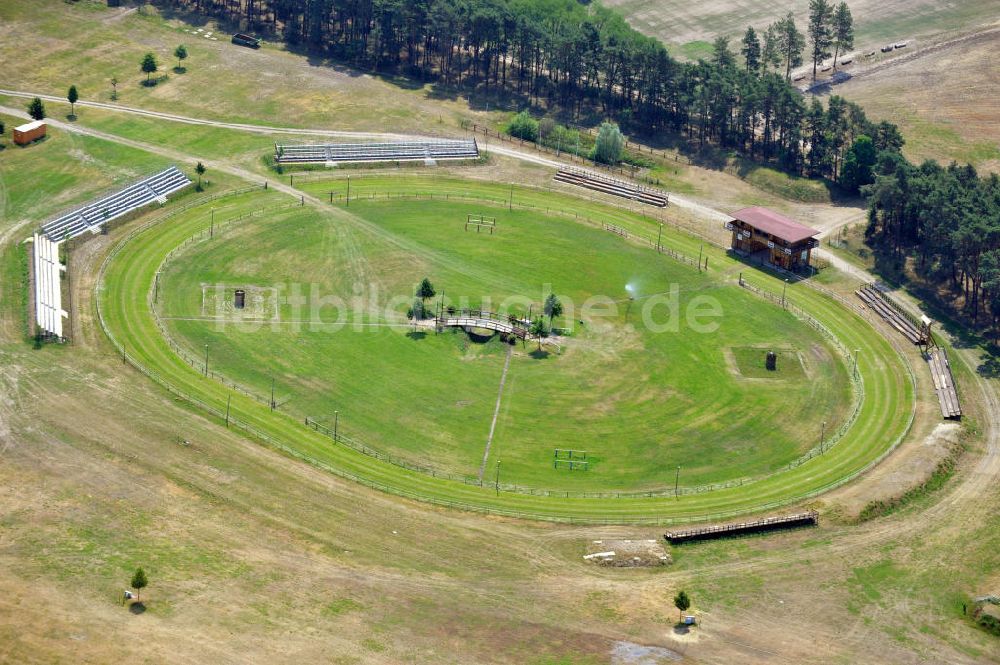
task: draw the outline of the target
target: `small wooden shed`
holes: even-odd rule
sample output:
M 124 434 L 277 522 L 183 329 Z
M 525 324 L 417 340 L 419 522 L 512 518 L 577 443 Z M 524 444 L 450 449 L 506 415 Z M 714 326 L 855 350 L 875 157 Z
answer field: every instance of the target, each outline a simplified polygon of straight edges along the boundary
M 23 146 L 42 138 L 46 135 L 47 124 L 42 120 L 38 120 L 15 127 L 13 131 L 13 139 L 15 144 Z

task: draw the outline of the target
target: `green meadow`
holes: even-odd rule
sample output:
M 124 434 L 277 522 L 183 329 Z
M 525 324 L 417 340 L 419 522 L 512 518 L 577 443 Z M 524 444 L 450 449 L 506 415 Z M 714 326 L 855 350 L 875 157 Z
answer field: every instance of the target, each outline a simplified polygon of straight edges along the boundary
M 409 463 L 474 477 L 483 461 L 507 346 L 454 330 L 437 335 L 431 327 L 408 325 L 404 314 L 421 277 L 430 277 L 448 305 L 482 307 L 526 316 L 538 312 L 549 288 L 560 296 L 568 311 L 553 324 L 569 333 L 551 338 L 541 349 L 532 341 L 514 346 L 488 463 L 492 474 L 500 461 L 505 482 L 541 487 L 598 490 L 652 489 L 674 483 L 677 465 L 690 486 L 769 474 L 815 446 L 820 420 L 841 423 L 850 410 L 851 392 L 844 364 L 820 334 L 777 306 L 762 302 L 725 279 L 663 257 L 614 235 L 566 218 L 463 201 L 375 200 L 354 201 L 350 208 L 354 224 L 308 207 L 262 216 L 182 252 L 161 274 L 159 310 L 172 336 L 198 358 L 206 344 L 211 368 L 268 400 L 272 377 L 282 410 L 331 424 L 335 410 L 342 433 Z M 801 350 L 805 370 L 775 382 L 752 381 L 731 366 L 726 354 L 753 344 Z M 218 288 L 250 287 L 266 302 L 239 324 L 222 310 Z M 587 451 L 587 471 L 553 468 L 554 448 Z M 495 215 L 498 231 L 493 235 L 463 230 L 470 209 Z M 636 301 L 626 300 L 625 284 L 635 287 Z

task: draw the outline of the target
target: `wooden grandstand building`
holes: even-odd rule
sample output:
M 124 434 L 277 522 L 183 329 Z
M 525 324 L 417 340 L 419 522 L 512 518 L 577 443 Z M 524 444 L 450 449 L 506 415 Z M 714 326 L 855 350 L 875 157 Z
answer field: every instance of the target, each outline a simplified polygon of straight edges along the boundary
M 724 226 L 732 232 L 732 249 L 735 253 L 791 271 L 800 272 L 810 268 L 811 250 L 819 245 L 819 241 L 815 237 L 819 232 L 766 208 L 760 207 L 749 207 L 732 214 L 733 219 Z

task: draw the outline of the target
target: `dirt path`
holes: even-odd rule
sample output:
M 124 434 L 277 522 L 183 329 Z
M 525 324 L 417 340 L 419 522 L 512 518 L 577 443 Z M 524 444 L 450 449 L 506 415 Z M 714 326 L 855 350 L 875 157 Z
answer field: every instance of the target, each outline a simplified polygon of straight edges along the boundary
M 946 514 L 953 527 L 974 523 L 982 509 L 977 500 L 1000 482 L 1000 396 L 996 387 L 973 369 L 979 362 L 977 348 L 964 348 L 959 345 L 953 347 L 952 353 L 960 355 L 971 371 L 978 398 L 982 401 L 984 422 L 982 427 L 985 447 L 982 457 L 978 460 L 973 470 L 951 486 L 950 491 L 929 509 L 917 515 L 903 526 L 896 524 L 877 530 L 862 542 L 873 542 L 889 535 L 888 530 L 904 533 L 913 533 L 925 527 L 927 518 L 943 519 Z M 834 267 L 866 282 L 878 281 L 877 275 L 852 265 L 825 250 L 821 256 L 828 259 Z M 894 296 L 914 307 L 919 305 L 906 293 L 897 291 Z M 955 340 L 943 329 L 938 333 L 944 335 L 954 344 Z M 883 519 L 882 525 L 889 524 Z
M 70 123 L 48 118 L 47 123 L 66 132 L 89 136 L 131 147 L 164 157 L 179 162 L 201 161 L 208 167 L 251 182 L 261 182 L 261 176 L 227 161 L 210 159 L 160 146 L 131 139 Z M 318 204 L 323 204 L 320 200 L 282 183 L 280 180 L 268 181 L 268 187 L 286 194 Z M 20 110 L 5 106 L 0 106 L 0 112 L 27 119 L 27 114 Z
M 279 133 L 350 138 L 368 138 L 372 139 L 391 138 L 405 139 L 413 137 L 409 135 L 389 133 L 373 133 L 260 125 L 209 120 L 115 104 L 81 100 L 76 103 L 77 106 L 95 108 L 172 121 L 186 124 L 207 126 L 268 134 Z M 44 101 L 66 103 L 65 98 L 46 94 L 4 89 L 0 89 L 0 95 L 24 98 L 28 99 L 38 97 Z M 18 111 L 18 115 L 23 116 L 22 112 Z
M 805 87 L 802 91 L 809 94 L 825 94 L 829 92 L 831 87 L 882 72 L 888 69 L 931 55 L 973 42 L 1000 39 L 1000 25 L 994 26 L 969 34 L 932 44 L 924 48 L 915 49 L 908 53 L 879 62 L 867 67 L 858 69 L 849 73 L 842 70 L 838 73 L 847 75 L 836 79 L 832 77 L 817 81 Z
M 494 411 L 490 427 L 488 438 L 484 452 L 483 458 L 478 473 L 478 480 L 482 483 L 486 465 L 490 454 L 491 447 L 500 410 L 504 388 L 508 372 L 513 351 L 513 345 L 509 345 L 507 349 L 504 365 L 501 377 Z
M 829 262 L 835 269 L 863 282 L 877 281 L 876 277 L 867 271 L 854 265 L 837 255 L 825 249 L 814 249 L 813 254 L 818 257 Z
M 138 8 L 136 7 L 129 8 L 125 8 L 102 20 L 104 24 L 112 24 L 120 21 L 130 14 L 137 12 Z
M 278 133 L 358 139 L 385 139 L 410 140 L 422 137 L 406 134 L 342 131 L 310 128 L 298 128 L 237 123 L 209 120 L 107 103 L 90 101 L 78 101 L 77 105 L 190 124 L 269 134 Z M 167 149 L 113 136 L 96 130 L 87 130 L 71 124 L 49 119 L 50 124 L 65 129 L 130 145 L 178 160 L 180 153 Z M 727 214 L 682 196 L 670 193 L 670 204 L 689 211 L 707 221 L 716 222 L 729 220 Z M 562 168 L 568 166 L 566 162 L 502 146 L 490 146 L 488 150 L 493 153 L 527 162 L 555 168 Z M 38 97 L 45 101 L 64 102 L 63 98 L 51 95 L 6 89 L 0 89 L 0 95 L 28 98 Z M 251 180 L 259 180 L 259 176 L 238 167 L 230 166 L 227 172 Z M 22 111 L 0 106 L 0 110 L 21 117 L 28 117 Z M 202 159 L 205 164 L 209 166 L 209 161 Z M 213 162 L 217 169 L 220 162 Z

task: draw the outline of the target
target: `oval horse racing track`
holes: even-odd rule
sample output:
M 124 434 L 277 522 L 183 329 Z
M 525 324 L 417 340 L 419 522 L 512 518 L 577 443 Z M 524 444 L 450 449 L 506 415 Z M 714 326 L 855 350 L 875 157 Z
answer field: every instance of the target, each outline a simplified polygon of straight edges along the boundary
M 857 372 L 864 396 L 851 425 L 835 445 L 793 467 L 738 485 L 675 496 L 666 495 L 599 498 L 550 492 L 545 495 L 497 491 L 488 478 L 481 486 L 407 469 L 343 445 L 297 420 L 232 389 L 183 360 L 164 336 L 151 308 L 158 272 L 172 252 L 209 228 L 209 209 L 214 206 L 216 225 L 266 207 L 284 205 L 287 200 L 274 193 L 245 192 L 164 214 L 132 232 L 118 243 L 103 265 L 98 286 L 98 308 L 103 327 L 124 358 L 173 393 L 267 445 L 340 476 L 389 493 L 457 508 L 538 519 L 590 522 L 671 523 L 711 519 L 782 506 L 825 492 L 863 473 L 904 438 L 911 422 L 914 404 L 913 383 L 904 359 L 870 325 L 835 299 L 812 289 L 796 286 L 791 302 L 833 334 L 842 348 L 860 351 Z M 640 233 L 653 225 L 641 217 L 583 199 L 515 187 L 518 206 L 559 205 L 577 215 L 605 216 Z M 445 180 L 438 185 L 428 179 L 412 186 L 427 194 L 462 195 L 485 204 L 499 205 L 510 186 Z M 665 243 L 687 254 L 701 242 L 694 238 L 673 232 Z M 741 266 L 721 252 L 711 250 L 712 270 L 733 272 Z M 781 281 L 757 272 L 750 278 L 756 286 L 774 292 L 781 291 Z M 346 211 L 332 206 L 330 214 L 345 215 Z M 373 178 L 371 185 L 381 187 L 387 184 Z M 326 183 L 315 183 L 318 192 Z

